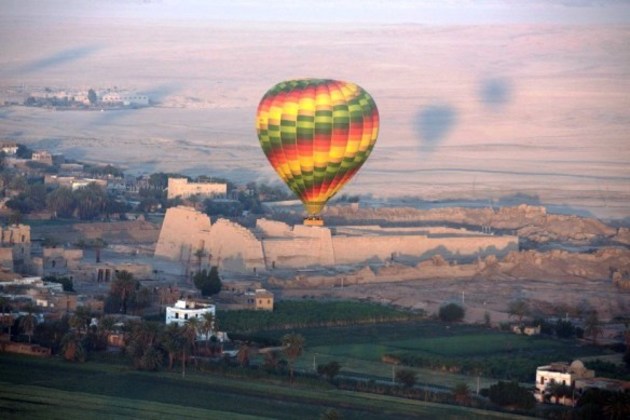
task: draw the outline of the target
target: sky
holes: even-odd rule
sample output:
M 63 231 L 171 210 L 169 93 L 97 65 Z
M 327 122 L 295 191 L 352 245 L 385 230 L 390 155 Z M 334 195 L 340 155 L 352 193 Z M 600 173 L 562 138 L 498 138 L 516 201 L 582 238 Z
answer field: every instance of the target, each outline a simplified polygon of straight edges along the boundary
M 521 23 L 588 24 L 614 24 L 630 22 L 630 0 L 447 0 L 443 1 L 423 0 L 296 0 L 212 0 L 21 0 L 3 0 L 0 6 L 0 14 L 11 14 L 16 12 L 53 17 L 97 15 L 107 17 L 146 19 L 218 20 L 263 21 L 287 21 L 305 23 L 316 23 L 321 22 L 385 23 L 448 24 L 498 24 Z

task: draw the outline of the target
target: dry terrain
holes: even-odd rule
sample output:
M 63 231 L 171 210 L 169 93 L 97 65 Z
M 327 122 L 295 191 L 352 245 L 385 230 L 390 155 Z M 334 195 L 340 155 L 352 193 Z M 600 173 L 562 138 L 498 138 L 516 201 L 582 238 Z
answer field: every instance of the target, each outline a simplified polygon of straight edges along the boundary
M 372 94 L 379 107 L 382 122 L 379 140 L 369 161 L 343 192 L 381 197 L 418 196 L 427 199 L 462 198 L 486 201 L 521 192 L 538 198 L 544 203 L 579 209 L 603 217 L 623 218 L 629 216 L 630 190 L 628 131 L 630 120 L 628 25 L 495 24 L 453 25 L 242 22 L 201 17 L 196 20 L 143 17 L 162 3 L 136 5 L 137 15 L 101 14 L 106 6 L 80 8 L 64 14 L 62 8 L 38 12 L 12 1 L 0 16 L 0 37 L 5 41 L 0 48 L 0 100 L 23 100 L 33 89 L 101 89 L 117 87 L 148 94 L 157 106 L 140 110 L 94 111 L 59 111 L 12 106 L 0 108 L 0 138 L 87 161 L 116 163 L 135 173 L 166 171 L 224 176 L 238 182 L 276 179 L 259 147 L 254 128 L 255 109 L 262 94 L 276 82 L 289 78 L 320 77 L 356 81 Z

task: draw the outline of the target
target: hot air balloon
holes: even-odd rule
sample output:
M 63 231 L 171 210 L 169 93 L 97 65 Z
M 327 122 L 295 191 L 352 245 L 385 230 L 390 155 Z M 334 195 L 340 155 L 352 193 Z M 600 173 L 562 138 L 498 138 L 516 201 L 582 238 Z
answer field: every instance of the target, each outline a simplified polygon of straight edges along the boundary
M 359 169 L 371 153 L 378 135 L 379 117 L 375 102 L 366 91 L 354 83 L 324 79 L 301 79 L 281 82 L 270 89 L 263 97 L 258 107 L 256 127 L 262 150 L 279 176 L 303 203 L 308 215 L 305 224 L 323 224 L 319 215 L 325 205 Z

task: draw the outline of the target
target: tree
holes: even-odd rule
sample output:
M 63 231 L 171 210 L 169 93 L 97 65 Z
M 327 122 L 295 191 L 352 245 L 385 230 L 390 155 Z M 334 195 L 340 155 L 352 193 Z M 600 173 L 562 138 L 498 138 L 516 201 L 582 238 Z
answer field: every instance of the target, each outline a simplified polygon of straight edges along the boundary
M 62 285 L 63 291 L 72 292 L 74 292 L 73 283 L 72 279 L 68 277 L 47 276 L 43 278 L 43 281 L 47 282 L 58 283 Z
M 508 308 L 509 317 L 513 316 L 517 318 L 519 323 L 521 323 L 523 318 L 529 314 L 529 306 L 527 302 L 521 299 L 519 299 L 509 303 Z
M 29 148 L 23 144 L 19 144 L 17 148 L 16 155 L 16 157 L 23 159 L 31 159 L 32 157 L 33 151 Z
M 240 365 L 240 366 L 245 367 L 249 366 L 250 358 L 250 348 L 248 344 L 246 343 L 242 343 L 239 348 L 239 350 L 237 354 L 237 360 Z
M 205 337 L 206 343 L 206 349 L 208 349 L 209 344 L 210 340 L 210 336 L 214 329 L 215 315 L 211 312 L 207 312 L 202 315 L 200 329 L 203 333 Z
M 596 310 L 593 310 L 588 313 L 584 325 L 584 331 L 585 335 L 591 338 L 594 344 L 597 344 L 597 338 L 602 332 L 601 324 Z
M 455 322 L 460 321 L 464 318 L 465 312 L 464 308 L 454 303 L 450 303 L 446 305 L 441 307 L 440 307 L 438 315 L 441 320 L 447 322 Z
M 0 296 L 0 325 L 2 329 L 0 331 L 4 333 L 6 327 L 10 333 L 10 328 L 13 323 L 13 318 L 9 315 L 5 315 L 8 305 L 8 300 L 5 296 Z
M 531 392 L 526 388 L 522 387 L 516 382 L 509 382 L 499 381 L 498 383 L 491 386 L 488 391 L 488 396 L 493 403 L 503 406 L 513 406 L 525 409 L 532 409 L 535 405 L 535 399 Z
M 210 272 L 204 269 L 197 273 L 193 278 L 194 285 L 200 290 L 203 296 L 209 296 L 217 294 L 221 291 L 222 286 L 222 282 L 218 272 L 218 266 L 212 266 Z
M 163 331 L 160 337 L 160 346 L 167 352 L 168 358 L 168 369 L 172 370 L 175 359 L 178 353 L 182 352 L 182 350 L 184 343 L 181 329 L 177 323 L 171 323 Z
M 140 365 L 143 370 L 151 371 L 155 371 L 159 369 L 162 365 L 163 361 L 163 355 L 155 346 L 151 346 L 146 349 L 142 356 L 140 360 Z
M 559 403 L 561 398 L 563 399 L 567 397 L 572 397 L 573 391 L 569 385 L 559 383 L 552 380 L 545 386 L 545 394 L 549 395 L 549 396 L 554 398 L 554 403 L 557 404 Z
M 107 196 L 103 188 L 96 183 L 92 182 L 86 186 L 78 189 L 74 191 L 74 196 L 77 203 L 77 210 L 79 218 L 83 220 L 92 220 L 101 214 L 105 209 L 107 201 Z
M 323 375 L 327 377 L 329 381 L 333 381 L 334 377 L 340 372 L 341 366 L 337 361 L 332 361 L 324 365 L 317 365 L 317 372 L 319 375 Z
M 490 313 L 487 311 L 485 311 L 484 314 L 484 327 L 485 325 L 488 329 L 489 328 L 492 326 Z
M 84 362 L 86 358 L 86 352 L 79 335 L 73 332 L 68 332 L 63 338 L 61 343 L 62 349 L 62 353 L 65 360 L 73 362 Z
M 205 255 L 206 255 L 206 251 L 202 248 L 199 248 L 194 252 L 194 256 L 197 258 L 197 262 L 198 268 L 197 272 L 201 272 L 202 260 Z
M 53 212 L 57 217 L 66 218 L 72 218 L 77 205 L 74 194 L 70 188 L 66 187 L 59 187 L 48 194 L 46 198 L 46 205 L 49 211 Z
M 471 399 L 470 394 L 470 390 L 467 384 L 463 383 L 459 383 L 454 386 L 452 393 L 455 401 L 460 404 L 469 404 Z
M 28 305 L 26 309 L 27 314 L 20 318 L 19 325 L 25 335 L 27 335 L 29 343 L 30 343 L 36 327 L 37 323 L 37 319 L 34 314 L 38 309 L 32 305 Z
M 75 311 L 75 313 L 70 317 L 69 324 L 71 327 L 77 330 L 79 336 L 84 335 L 88 330 L 89 326 L 91 322 L 92 315 L 90 309 L 84 306 L 79 306 Z
M 555 328 L 556 335 L 560 338 L 570 338 L 575 336 L 576 332 L 575 326 L 569 321 L 565 321 L 560 319 L 558 319 L 556 323 Z
M 116 278 L 111 285 L 110 294 L 120 299 L 121 305 L 120 311 L 124 314 L 127 314 L 127 307 L 131 296 L 136 290 L 139 284 L 133 277 L 131 273 L 125 270 L 123 270 L 117 273 Z
M 183 340 L 182 353 L 182 376 L 185 376 L 186 363 L 188 355 L 188 352 L 194 353 L 195 347 L 195 342 L 200 323 L 198 318 L 189 318 L 183 327 L 181 331 Z
M 283 347 L 283 351 L 288 361 L 289 366 L 290 380 L 292 383 L 294 380 L 294 364 L 298 357 L 302 355 L 304 349 L 305 341 L 304 337 L 302 335 L 295 333 L 284 334 L 281 341 Z
M 608 419 L 615 420 L 621 420 L 630 418 L 630 392 L 617 391 L 611 394 L 606 400 L 603 407 L 603 412 Z
M 98 99 L 97 96 L 96 92 L 92 89 L 89 89 L 88 92 L 88 99 L 91 105 L 95 105 L 96 104 Z
M 145 309 L 151 305 L 152 299 L 152 295 L 150 289 L 146 287 L 139 287 L 139 283 L 136 289 L 131 295 L 129 301 L 129 305 L 132 309 L 135 315 L 143 315 Z
M 396 382 L 402 384 L 406 388 L 412 388 L 416 384 L 417 380 L 416 372 L 412 370 L 408 369 L 400 369 L 396 371 L 395 376 Z
M 159 339 L 161 331 L 161 323 L 139 321 L 132 324 L 131 331 L 128 342 L 125 348 L 126 353 L 132 360 L 133 364 L 136 369 L 149 370 L 157 370 L 161 365 L 161 361 L 157 363 L 155 352 L 159 345 Z M 147 355 L 148 352 L 152 354 Z

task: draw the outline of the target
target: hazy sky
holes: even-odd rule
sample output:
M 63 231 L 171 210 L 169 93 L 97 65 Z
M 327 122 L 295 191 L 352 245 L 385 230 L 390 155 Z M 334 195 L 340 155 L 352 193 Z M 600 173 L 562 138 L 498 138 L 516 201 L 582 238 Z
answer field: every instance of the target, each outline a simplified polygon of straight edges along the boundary
M 546 23 L 577 24 L 594 23 L 599 24 L 630 23 L 630 0 L 441 0 L 316 0 L 165 0 L 3 0 L 0 4 L 0 13 L 7 15 L 14 13 L 55 17 L 64 16 L 68 17 L 89 15 L 111 17 L 147 19 L 225 20 L 319 22 L 356 22 L 443 24 L 465 24 Z

